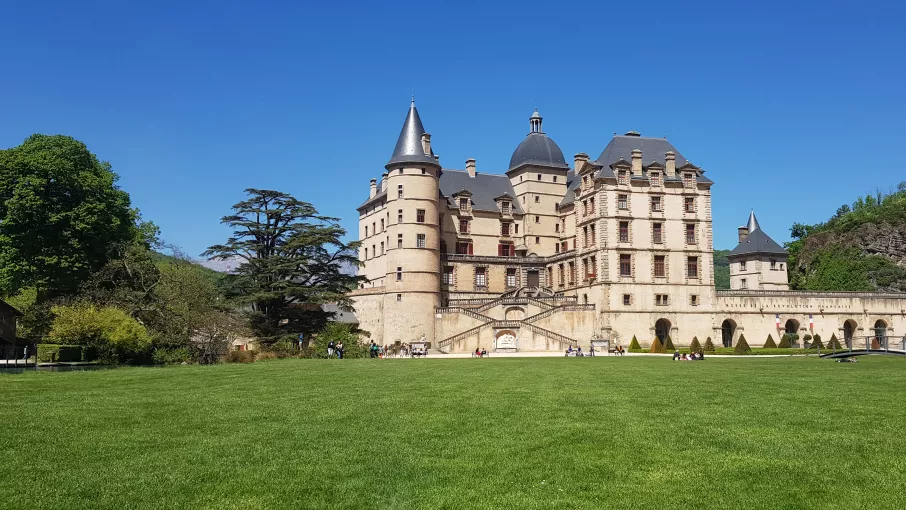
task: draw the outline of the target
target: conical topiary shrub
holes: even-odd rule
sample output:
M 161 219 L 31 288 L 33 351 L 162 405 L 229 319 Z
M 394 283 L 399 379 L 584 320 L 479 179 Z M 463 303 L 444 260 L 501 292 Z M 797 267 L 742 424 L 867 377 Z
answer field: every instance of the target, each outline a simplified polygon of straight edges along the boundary
M 791 339 L 789 334 L 784 334 L 781 338 L 780 344 L 777 346 L 780 348 L 791 348 Z
M 640 351 L 641 347 L 635 335 L 632 338 L 629 348 L 630 351 Z
M 812 339 L 812 344 L 811 342 L 810 348 L 815 349 L 824 349 L 824 345 L 822 343 L 821 338 L 819 334 L 815 334 Z
M 828 343 L 827 348 L 827 349 L 836 350 L 842 350 L 842 347 L 838 340 L 836 336 L 832 332 L 832 335 Z
M 666 351 L 664 345 L 660 342 L 659 338 L 655 337 L 649 349 L 649 353 L 665 353 Z
M 777 346 L 771 334 L 769 334 L 763 347 L 764 348 L 777 348 Z
M 715 348 L 712 341 L 710 337 L 707 337 L 705 342 L 704 349 L 707 352 L 715 352 Z
M 734 354 L 739 355 L 747 354 L 751 353 L 751 350 L 744 336 L 745 335 L 740 335 L 739 339 L 734 349 Z
M 696 353 L 702 350 L 701 344 L 697 338 L 698 337 L 693 337 L 693 339 L 690 345 L 690 352 L 692 353 Z
M 676 350 L 676 349 L 672 341 L 671 336 L 668 335 L 664 346 L 665 352 L 672 352 Z

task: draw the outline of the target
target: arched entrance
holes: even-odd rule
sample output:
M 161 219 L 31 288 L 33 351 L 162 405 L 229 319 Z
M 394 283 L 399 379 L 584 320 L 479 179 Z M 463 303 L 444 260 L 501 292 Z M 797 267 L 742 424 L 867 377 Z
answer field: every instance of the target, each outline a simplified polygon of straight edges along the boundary
M 737 326 L 734 320 L 727 319 L 721 324 L 722 344 L 725 347 L 733 347 L 733 339 Z
M 502 349 L 511 350 L 517 350 L 517 342 L 516 333 L 511 330 L 503 330 L 496 333 L 495 344 L 495 349 L 498 350 Z
M 670 333 L 671 327 L 671 322 L 663 318 L 656 321 L 655 328 L 655 333 L 657 338 L 663 343 L 665 342 Z
M 854 334 L 857 328 L 857 323 L 851 319 L 844 322 L 843 329 L 843 334 L 845 346 L 848 348 L 852 348 Z
M 784 330 L 786 334 L 794 335 L 798 335 L 800 323 L 794 319 L 790 319 L 786 321 Z
M 887 339 L 887 324 L 882 320 L 877 320 L 874 325 L 873 332 L 874 336 L 871 343 L 871 349 L 882 349 L 886 347 Z
M 505 320 L 521 320 L 525 318 L 525 310 L 520 307 L 512 307 L 505 310 Z

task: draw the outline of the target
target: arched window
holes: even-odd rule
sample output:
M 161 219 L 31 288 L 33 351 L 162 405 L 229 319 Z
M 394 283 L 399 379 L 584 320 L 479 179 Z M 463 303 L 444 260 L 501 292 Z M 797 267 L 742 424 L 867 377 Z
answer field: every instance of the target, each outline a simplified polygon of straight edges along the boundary
M 846 320 L 843 326 L 843 333 L 845 346 L 848 348 L 852 348 L 854 334 L 857 327 L 857 323 L 853 320 Z
M 871 349 L 882 349 L 886 348 L 887 342 L 887 324 L 882 320 L 877 320 L 874 325 L 873 332 L 874 330 L 874 337 L 872 340 Z

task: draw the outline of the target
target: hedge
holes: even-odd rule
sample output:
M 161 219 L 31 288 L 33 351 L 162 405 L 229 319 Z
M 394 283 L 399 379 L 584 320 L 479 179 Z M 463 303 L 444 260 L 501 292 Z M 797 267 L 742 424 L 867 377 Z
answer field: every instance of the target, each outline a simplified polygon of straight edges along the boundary
M 666 350 L 664 346 L 660 341 L 659 338 L 655 337 L 649 349 L 649 353 L 666 353 Z
M 777 346 L 771 334 L 770 333 L 767 337 L 766 341 L 764 344 L 763 348 L 777 348 Z
M 702 347 L 697 337 L 693 337 L 693 339 L 690 345 L 690 352 L 694 353 L 698 352 L 702 350 Z
M 671 352 L 676 350 L 676 349 L 672 341 L 671 335 L 667 335 L 666 342 L 664 346 L 665 352 Z
M 790 348 L 792 347 L 792 343 L 791 338 L 789 334 L 784 334 L 781 338 L 781 340 L 778 346 L 780 348 Z
M 635 335 L 632 338 L 629 348 L 630 351 L 641 351 L 642 349 Z
M 96 357 L 96 350 L 91 347 L 79 345 L 45 344 L 38 344 L 37 359 L 39 363 L 74 362 L 84 362 L 94 361 Z
M 834 350 L 841 350 L 843 349 L 836 336 L 832 332 L 832 335 L 828 343 L 827 348 L 827 349 Z
M 745 335 L 740 335 L 739 339 L 734 349 L 734 354 L 741 355 L 746 354 L 750 354 L 751 350 L 744 336 Z
M 715 352 L 715 347 L 710 337 L 707 337 L 705 342 L 704 349 L 707 352 Z

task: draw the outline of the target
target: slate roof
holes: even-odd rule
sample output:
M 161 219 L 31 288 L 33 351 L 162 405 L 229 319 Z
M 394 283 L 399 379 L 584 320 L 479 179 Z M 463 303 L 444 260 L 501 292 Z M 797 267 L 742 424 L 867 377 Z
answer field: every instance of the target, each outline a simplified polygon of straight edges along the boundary
M 498 174 L 476 173 L 475 178 L 471 178 L 467 171 L 448 169 L 443 169 L 440 175 L 439 183 L 442 196 L 446 198 L 450 207 L 457 207 L 451 200 L 454 194 L 465 189 L 472 193 L 471 199 L 473 210 L 497 212 L 499 208 L 494 199 L 508 193 L 512 198 L 511 205 L 514 213 L 523 214 L 510 180 L 506 175 Z
M 407 162 L 438 164 L 432 150 L 430 154 L 425 154 L 423 148 L 421 139 L 422 135 L 426 132 L 421 121 L 413 99 L 393 153 L 387 165 L 388 167 L 395 164 Z
M 788 255 L 788 252 L 772 239 L 761 229 L 753 212 L 751 212 L 747 225 L 750 230 L 748 235 L 730 252 L 729 257 L 733 257 L 754 254 L 765 254 Z
M 549 167 L 568 169 L 570 167 L 566 162 L 561 149 L 552 139 L 542 132 L 533 132 L 528 134 L 512 154 L 508 170 L 509 171 L 527 164 Z
M 575 199 L 575 191 L 579 186 L 579 179 L 576 178 L 575 171 L 571 169 L 567 174 L 566 178 L 567 180 L 567 190 L 564 197 L 559 204 L 561 208 L 562 207 L 569 205 L 573 203 Z
M 689 163 L 683 155 L 679 153 L 669 141 L 663 138 L 642 137 L 635 135 L 614 136 L 594 163 L 603 167 L 595 176 L 599 178 L 616 178 L 610 166 L 621 160 L 631 165 L 633 149 L 638 149 L 642 150 L 643 176 L 632 176 L 632 180 L 647 180 L 647 167 L 655 162 L 661 165 L 666 165 L 666 152 L 671 151 L 675 152 L 675 167 L 678 169 Z M 697 170 L 697 182 L 714 184 L 711 180 L 704 176 L 702 171 Z M 664 176 L 664 181 L 681 181 L 681 176 L 668 177 Z
M 333 313 L 335 314 L 330 320 L 338 323 L 355 324 L 359 322 L 354 312 L 346 311 L 342 310 L 336 303 L 327 303 L 320 306 L 324 312 Z

